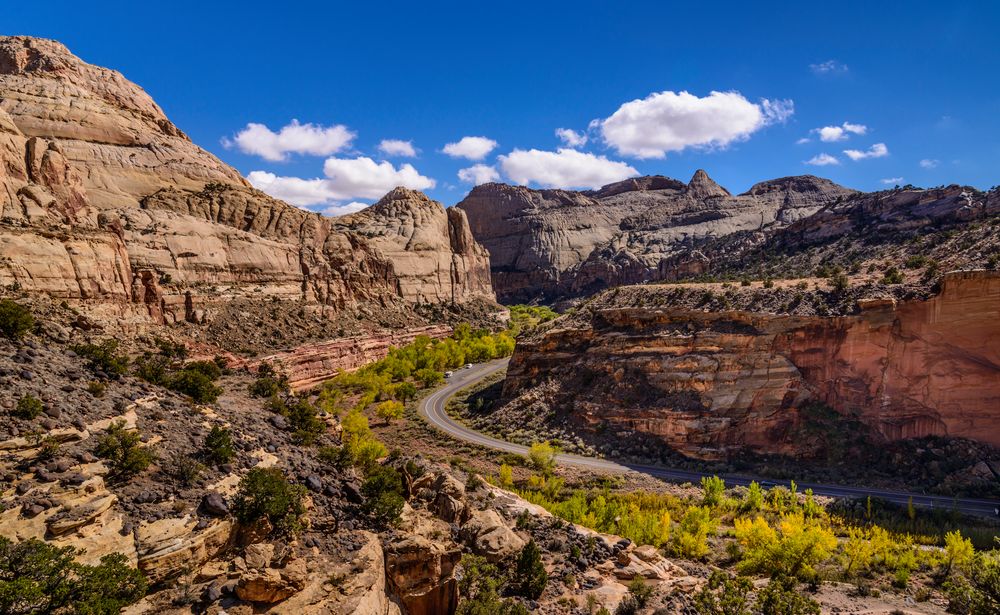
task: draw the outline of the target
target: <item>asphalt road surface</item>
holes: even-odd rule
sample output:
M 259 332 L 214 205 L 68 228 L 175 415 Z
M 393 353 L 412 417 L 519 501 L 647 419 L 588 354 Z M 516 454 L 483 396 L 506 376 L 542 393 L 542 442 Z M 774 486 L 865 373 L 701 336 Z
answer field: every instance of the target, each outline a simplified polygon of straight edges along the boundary
M 449 416 L 445 409 L 447 401 L 460 390 L 472 385 L 506 367 L 508 360 L 502 359 L 455 371 L 444 386 L 422 400 L 418 408 L 419 414 L 433 426 L 455 438 L 501 451 L 524 455 L 529 451 L 528 447 L 497 439 L 472 430 Z M 912 498 L 915 506 L 927 508 L 957 509 L 965 514 L 995 517 L 1000 501 L 982 499 L 956 498 L 852 486 L 797 483 L 801 492 L 810 487 L 815 494 L 833 497 L 846 497 L 863 498 L 868 496 L 904 505 Z M 622 463 L 591 457 L 569 454 L 558 454 L 557 464 L 610 473 L 634 471 L 671 481 L 698 483 L 704 474 L 660 466 Z M 744 475 L 722 475 L 728 485 L 748 485 L 753 480 L 765 485 L 788 485 L 787 481 Z

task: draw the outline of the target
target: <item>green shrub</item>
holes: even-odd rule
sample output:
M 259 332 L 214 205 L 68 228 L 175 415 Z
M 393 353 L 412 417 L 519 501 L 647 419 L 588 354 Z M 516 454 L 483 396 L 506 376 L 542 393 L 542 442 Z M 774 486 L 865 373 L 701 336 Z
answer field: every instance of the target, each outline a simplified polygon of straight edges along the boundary
M 163 386 L 167 380 L 169 363 L 169 359 L 163 356 L 152 356 L 146 355 L 136 360 L 134 374 L 141 379 L 156 385 Z
M 109 374 L 122 375 L 126 373 L 129 363 L 127 355 L 119 352 L 119 342 L 114 339 L 108 339 L 98 344 L 90 344 L 74 345 L 71 349 L 80 356 L 88 360 L 89 366 L 93 369 L 102 371 Z
M 536 442 L 530 445 L 528 456 L 533 466 L 540 472 L 547 475 L 552 472 L 555 466 L 555 460 L 559 450 L 549 442 Z
M 110 615 L 119 613 L 123 607 L 136 602 L 144 596 L 148 586 L 143 574 L 129 566 L 126 556 L 117 553 L 103 556 L 98 565 L 92 566 L 79 563 L 74 559 L 77 553 L 72 547 L 56 547 L 34 538 L 16 543 L 0 535 L 0 613 L 12 615 L 59 613 L 82 615 Z
M 518 557 L 511 582 L 511 589 L 516 594 L 534 600 L 538 599 L 543 592 L 548 580 L 548 576 L 541 558 L 541 553 L 534 540 L 531 540 L 523 547 Z
M 696 506 L 688 508 L 671 538 L 671 549 L 674 554 L 685 559 L 700 559 L 708 553 L 708 546 L 707 541 L 709 534 L 714 532 L 715 527 L 709 508 Z
M 455 615 L 528 615 L 527 608 L 512 599 L 502 599 L 499 594 L 500 589 L 504 583 L 504 577 L 496 566 L 488 563 L 484 558 L 470 554 L 464 554 L 460 563 L 459 592 L 461 601 Z
M 962 576 L 958 576 L 946 584 L 949 601 L 948 612 L 964 615 L 994 615 L 1000 612 L 1000 551 L 996 550 L 978 554 Z
M 636 601 L 640 609 L 645 607 L 651 598 L 655 590 L 652 586 L 648 584 L 642 576 L 637 575 L 633 579 L 627 586 L 630 594 Z
M 98 380 L 94 380 L 87 383 L 87 390 L 89 394 L 96 398 L 100 398 L 103 397 L 106 391 L 106 385 L 102 382 Z
M 212 381 L 216 380 L 222 375 L 222 371 L 218 364 L 213 361 L 194 361 L 184 365 L 183 370 L 201 373 Z
M 403 508 L 404 501 L 402 479 L 398 471 L 391 467 L 375 465 L 368 473 L 361 487 L 361 492 L 364 497 L 363 510 L 373 518 L 377 526 L 381 528 L 387 528 L 397 523 Z
M 283 374 L 279 375 L 271 364 L 264 363 L 258 368 L 256 380 L 249 387 L 249 393 L 252 397 L 263 398 L 268 398 L 288 391 L 289 387 L 287 377 Z
M 29 309 L 9 299 L 2 299 L 0 302 L 0 333 L 9 339 L 16 340 L 21 338 L 34 327 L 35 321 Z
M 211 378 L 200 371 L 190 370 L 186 368 L 168 377 L 165 383 L 166 387 L 191 397 L 197 403 L 214 403 L 223 391 L 213 383 Z
M 206 438 L 204 444 L 205 457 L 211 462 L 219 464 L 230 462 L 235 456 L 235 454 L 230 429 L 218 426 L 213 426 Z
M 888 285 L 900 284 L 904 282 L 904 276 L 895 266 L 891 266 L 885 270 L 882 282 Z
M 820 607 L 818 603 L 795 589 L 795 579 L 787 577 L 777 576 L 772 578 L 766 587 L 758 593 L 756 608 L 758 612 L 773 615 L 820 615 Z
M 722 503 L 722 500 L 725 489 L 725 481 L 717 476 L 706 476 L 701 478 L 701 484 L 703 492 L 703 503 L 705 506 L 714 507 Z
M 14 416 L 23 419 L 28 420 L 36 418 L 43 412 L 44 408 L 43 403 L 37 398 L 30 394 L 27 394 L 19 399 L 13 411 Z
M 293 535 L 302 528 L 302 517 L 306 511 L 304 502 L 306 491 L 303 486 L 290 484 L 280 469 L 273 467 L 268 468 L 252 468 L 240 482 L 233 503 L 232 509 L 237 520 L 244 524 L 250 524 L 266 517 L 278 535 Z
M 754 585 L 749 578 L 741 576 L 733 577 L 722 571 L 716 570 L 711 575 L 707 583 L 694 597 L 694 607 L 698 615 L 751 615 L 749 595 Z
M 145 470 L 154 461 L 155 456 L 148 448 L 141 446 L 141 438 L 137 432 L 127 430 L 125 420 L 119 420 L 108 426 L 105 433 L 98 442 L 95 454 L 108 462 L 109 470 L 112 477 L 122 479 L 136 475 Z

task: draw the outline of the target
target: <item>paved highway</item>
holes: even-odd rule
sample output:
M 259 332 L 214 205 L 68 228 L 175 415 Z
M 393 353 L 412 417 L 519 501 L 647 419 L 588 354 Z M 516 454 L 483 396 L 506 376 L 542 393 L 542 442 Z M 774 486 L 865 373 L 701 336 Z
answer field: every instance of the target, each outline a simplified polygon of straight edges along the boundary
M 467 369 L 456 370 L 444 386 L 422 400 L 418 408 L 418 413 L 436 428 L 458 439 L 497 450 L 524 455 L 528 452 L 528 447 L 500 440 L 472 430 L 450 417 L 445 409 L 448 400 L 460 390 L 472 385 L 506 367 L 507 359 L 472 366 Z M 869 496 L 905 505 L 911 497 L 916 506 L 927 508 L 958 509 L 964 513 L 982 516 L 994 516 L 1000 501 L 964 498 L 958 499 L 947 497 L 861 487 L 804 483 L 797 483 L 801 492 L 810 487 L 815 494 L 834 497 L 851 497 L 862 498 Z M 558 455 L 557 462 L 562 465 L 571 466 L 609 473 L 636 471 L 666 480 L 697 483 L 704 475 L 697 472 L 672 469 L 660 466 L 620 463 L 608 460 L 564 453 Z M 753 479 L 761 483 L 789 484 L 785 481 L 742 475 L 722 475 L 728 485 L 748 485 Z

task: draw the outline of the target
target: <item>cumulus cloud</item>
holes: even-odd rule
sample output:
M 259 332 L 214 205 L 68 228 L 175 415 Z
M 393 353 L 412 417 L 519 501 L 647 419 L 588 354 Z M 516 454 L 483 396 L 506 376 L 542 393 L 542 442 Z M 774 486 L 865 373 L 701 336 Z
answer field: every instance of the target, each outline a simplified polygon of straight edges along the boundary
M 822 166 L 839 165 L 840 161 L 835 157 L 825 153 L 821 153 L 806 161 L 805 164 L 816 166 Z
M 334 205 L 326 207 L 318 213 L 331 217 L 336 217 L 357 212 L 369 207 L 369 204 L 355 201 L 342 205 Z
M 294 119 L 276 133 L 260 123 L 250 123 L 231 139 L 222 139 L 223 145 L 228 148 L 235 147 L 245 153 L 259 156 L 270 161 L 284 161 L 289 153 L 325 156 L 341 151 L 349 146 L 357 134 L 342 125 L 324 126 L 309 124 L 301 124 Z
M 863 135 L 867 133 L 867 126 L 845 122 L 839 126 L 827 126 L 815 129 L 811 132 L 818 133 L 820 140 L 824 142 L 833 142 L 842 141 L 848 139 L 851 134 L 859 135 Z
M 638 175 L 638 171 L 624 162 L 612 161 L 605 157 L 570 149 L 560 148 L 555 152 L 549 151 L 516 149 L 506 155 L 500 155 L 498 159 L 505 175 L 516 183 L 526 185 L 534 183 L 543 187 L 576 188 L 597 188 L 603 185 Z
M 555 132 L 556 136 L 568 147 L 573 148 L 583 147 L 588 141 L 588 137 L 586 133 L 582 132 L 578 132 L 571 129 L 563 128 L 557 128 Z
M 811 71 L 816 74 L 822 75 L 847 73 L 849 69 L 847 65 L 835 60 L 828 60 L 826 61 L 808 65 Z
M 378 148 L 381 152 L 388 156 L 411 157 L 415 157 L 417 153 L 411 141 L 407 141 L 394 139 L 384 139 L 379 143 Z
M 434 179 L 421 175 L 411 164 L 403 164 L 398 169 L 388 162 L 377 163 L 366 156 L 352 159 L 328 158 L 324 164 L 324 177 L 311 179 L 279 176 L 268 171 L 254 171 L 248 174 L 247 178 L 253 186 L 270 195 L 301 207 L 321 205 L 344 207 L 340 202 L 354 199 L 377 199 L 398 186 L 419 190 L 433 188 L 436 184 Z
M 458 158 L 465 158 L 471 160 L 481 160 L 493 150 L 497 146 L 497 142 L 491 139 L 480 136 L 465 136 L 457 142 L 449 143 L 444 146 L 442 151 L 450 156 Z
M 888 156 L 889 153 L 887 147 L 884 143 L 876 143 L 867 150 L 858 150 L 852 149 L 848 150 L 844 150 L 844 154 L 852 160 L 856 161 L 869 158 L 879 158 Z
M 737 92 L 711 92 L 708 96 L 699 97 L 686 92 L 663 91 L 644 98 L 625 103 L 608 118 L 594 122 L 593 126 L 599 129 L 604 140 L 620 154 L 643 158 L 663 158 L 667 152 L 684 150 L 689 147 L 724 147 L 735 141 L 746 139 L 753 133 L 771 123 L 786 121 L 795 110 L 792 101 L 763 101 L 759 104 L 751 102 Z
M 378 163 L 366 156 L 351 159 L 328 158 L 324 164 L 324 174 L 332 188 L 341 199 L 364 198 L 379 198 L 397 186 L 401 186 L 416 190 L 425 190 L 435 187 L 436 180 L 422 175 L 410 164 L 402 164 L 398 169 L 389 162 L 385 161 Z
M 500 175 L 494 166 L 481 164 L 477 164 L 470 167 L 462 169 L 458 171 L 458 176 L 461 181 L 475 185 L 498 181 L 500 179 Z
M 881 183 L 887 185 L 896 185 L 900 184 L 904 181 L 904 177 L 893 177 L 891 178 L 885 178 L 880 180 Z
M 927 169 L 931 169 L 935 168 L 940 164 L 939 160 L 933 159 L 922 159 L 919 163 L 920 167 Z

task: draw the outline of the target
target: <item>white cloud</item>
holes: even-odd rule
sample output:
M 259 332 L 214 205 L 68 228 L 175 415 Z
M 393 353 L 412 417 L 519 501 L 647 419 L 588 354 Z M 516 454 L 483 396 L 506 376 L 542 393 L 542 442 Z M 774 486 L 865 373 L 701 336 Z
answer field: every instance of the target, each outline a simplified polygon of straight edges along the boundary
M 735 141 L 746 139 L 753 133 L 771 123 L 785 121 L 795 111 L 792 101 L 763 101 L 759 104 L 753 103 L 737 92 L 711 92 L 707 97 L 698 97 L 687 92 L 666 91 L 652 94 L 645 98 L 625 103 L 608 118 L 591 124 L 600 129 L 603 139 L 620 154 L 643 158 L 663 158 L 667 152 L 684 150 L 689 147 L 724 147 Z
M 899 185 L 904 181 L 904 177 L 894 177 L 890 178 L 885 178 L 880 180 L 881 183 L 887 185 Z
M 935 168 L 940 164 L 939 160 L 933 159 L 922 159 L 919 163 L 920 167 L 927 169 L 931 169 Z
M 812 140 L 806 137 L 804 137 L 799 139 L 795 143 L 799 145 L 810 143 L 811 141 Z
M 818 133 L 821 141 L 826 142 L 834 142 L 846 140 L 851 134 L 862 135 L 867 133 L 867 126 L 859 124 L 853 124 L 849 122 L 845 122 L 839 126 L 829 126 L 813 129 L 812 133 Z
M 480 164 L 476 164 L 471 167 L 465 168 L 458 171 L 458 178 L 464 182 L 476 185 L 497 181 L 500 179 L 500 175 L 494 166 Z
M 828 74 L 842 74 L 850 71 L 847 65 L 835 60 L 828 60 L 823 62 L 809 65 L 810 70 L 815 73 L 823 75 Z
M 370 204 L 354 201 L 343 205 L 334 205 L 326 207 L 318 213 L 331 217 L 336 217 L 360 211 L 369 207 Z
M 223 145 L 228 148 L 236 147 L 242 152 L 259 156 L 270 161 L 281 161 L 286 159 L 289 153 L 306 154 L 317 156 L 326 156 L 345 149 L 350 145 L 356 134 L 343 125 L 335 125 L 327 127 L 311 124 L 301 124 L 294 119 L 276 133 L 263 124 L 250 123 L 231 139 L 222 139 Z
M 505 175 L 516 183 L 526 185 L 534 183 L 543 187 L 578 188 L 597 188 L 610 183 L 638 175 L 638 171 L 624 162 L 610 160 L 605 157 L 569 149 L 560 148 L 556 152 L 548 151 L 515 149 L 510 154 L 498 156 L 499 161 Z
M 557 128 L 555 132 L 556 136 L 568 147 L 573 148 L 583 147 L 588 141 L 588 137 L 586 133 L 582 132 L 578 132 L 571 129 L 563 128 Z
M 411 141 L 407 141 L 394 139 L 384 139 L 378 144 L 378 149 L 388 156 L 415 157 L 417 153 Z
M 378 163 L 366 156 L 351 159 L 328 158 L 324 164 L 324 173 L 329 183 L 340 199 L 366 198 L 371 199 L 379 198 L 394 188 L 400 186 L 416 190 L 424 190 L 435 187 L 436 183 L 434 179 L 422 175 L 410 164 L 402 164 L 398 169 L 386 161 Z
M 285 201 L 291 204 L 302 207 L 328 203 L 336 199 L 325 179 L 305 179 L 294 177 L 282 177 L 268 171 L 253 171 L 247 175 L 247 179 L 254 187 L 274 197 Z
M 324 178 L 306 179 L 295 177 L 283 177 L 267 171 L 254 171 L 248 174 L 247 178 L 253 186 L 270 195 L 301 207 L 320 205 L 340 206 L 340 202 L 355 199 L 377 199 L 396 187 L 401 186 L 417 190 L 424 190 L 435 187 L 436 181 L 422 175 L 410 164 L 403 164 L 398 169 L 388 162 L 377 163 L 366 156 L 352 159 L 328 158 L 324 164 Z
M 820 166 L 839 165 L 840 161 L 835 157 L 825 153 L 820 153 L 804 163 L 815 166 Z
M 887 147 L 884 143 L 876 143 L 867 150 L 864 151 L 851 149 L 852 150 L 844 150 L 844 154 L 852 160 L 856 161 L 869 158 L 879 158 L 887 156 L 889 153 Z
M 466 158 L 472 160 L 481 160 L 487 155 L 497 146 L 497 142 L 489 138 L 478 136 L 466 136 L 457 142 L 449 143 L 444 146 L 442 151 L 450 156 L 455 157 Z

